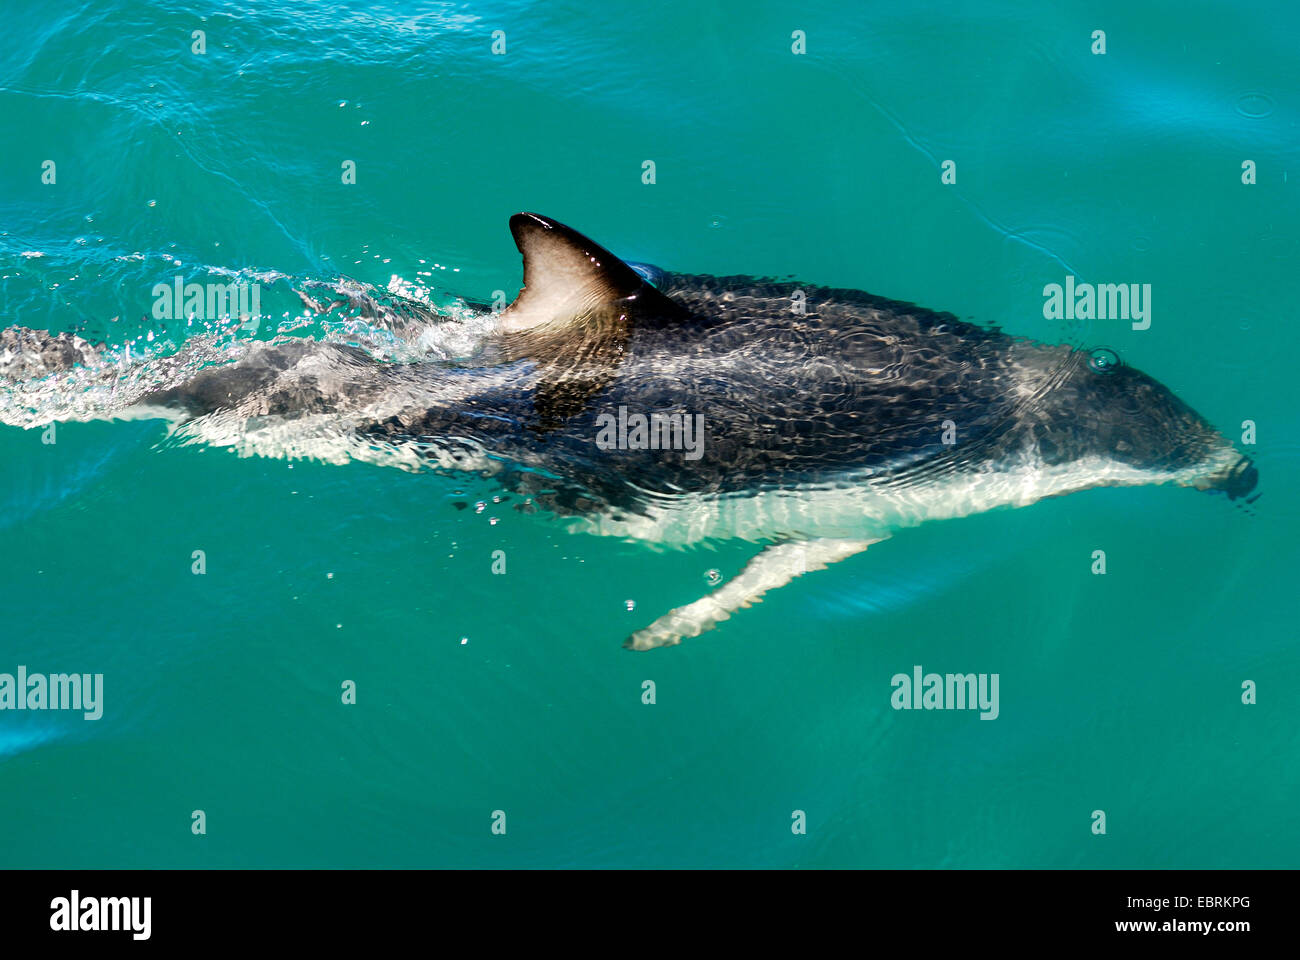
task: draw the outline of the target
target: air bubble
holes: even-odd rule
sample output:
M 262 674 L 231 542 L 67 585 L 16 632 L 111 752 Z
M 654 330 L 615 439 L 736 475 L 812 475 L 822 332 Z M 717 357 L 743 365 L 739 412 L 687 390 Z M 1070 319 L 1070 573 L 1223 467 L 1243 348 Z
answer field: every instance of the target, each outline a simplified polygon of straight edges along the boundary
M 1090 351 L 1088 365 L 1094 372 L 1108 374 L 1121 365 L 1121 361 L 1117 352 L 1107 347 L 1099 347 Z
M 1271 96 L 1266 93 L 1254 91 L 1242 94 L 1238 99 L 1236 108 L 1238 113 L 1244 117 L 1252 119 L 1261 119 L 1269 116 L 1275 111 L 1275 104 Z

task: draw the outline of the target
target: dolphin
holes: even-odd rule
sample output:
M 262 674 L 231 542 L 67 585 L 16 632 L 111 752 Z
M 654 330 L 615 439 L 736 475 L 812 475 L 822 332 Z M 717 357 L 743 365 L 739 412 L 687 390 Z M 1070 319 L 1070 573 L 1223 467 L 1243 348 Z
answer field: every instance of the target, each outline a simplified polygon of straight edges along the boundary
M 858 291 L 748 277 L 681 274 L 632 267 L 587 237 L 546 216 L 519 212 L 509 224 L 523 261 L 523 287 L 504 312 L 481 311 L 484 330 L 465 355 L 418 362 L 382 362 L 360 348 L 299 338 L 243 342 L 237 362 L 188 369 L 160 385 L 135 383 L 106 415 L 165 418 L 187 440 L 235 447 L 244 453 L 481 472 L 581 532 L 679 548 L 721 538 L 750 541 L 758 551 L 734 580 L 632 633 L 624 646 L 643 651 L 700 635 L 794 578 L 861 553 L 904 528 L 1102 486 L 1172 483 L 1245 499 L 1257 485 L 1257 469 L 1226 438 L 1157 380 L 1123 363 L 1096 364 L 1088 350 L 1032 341 L 944 313 Z M 76 336 L 13 328 L 0 333 L 0 370 L 31 375 L 95 363 L 96 349 Z

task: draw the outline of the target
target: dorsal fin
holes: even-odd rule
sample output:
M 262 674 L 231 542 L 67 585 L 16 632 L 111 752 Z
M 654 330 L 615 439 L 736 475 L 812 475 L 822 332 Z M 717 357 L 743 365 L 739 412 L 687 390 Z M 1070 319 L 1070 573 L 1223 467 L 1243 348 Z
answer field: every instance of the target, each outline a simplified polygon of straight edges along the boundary
M 514 303 L 502 314 L 500 344 L 507 359 L 529 358 L 539 366 L 533 404 L 538 419 L 531 427 L 541 432 L 552 430 L 586 409 L 591 400 L 612 382 L 625 355 L 633 328 L 681 321 L 687 314 L 624 262 L 583 235 L 551 219 L 529 212 L 513 216 L 509 225 L 524 262 L 524 285 Z
M 527 212 L 514 215 L 510 221 L 511 232 L 523 258 L 524 286 L 515 300 L 502 315 L 502 326 L 505 331 L 522 331 L 553 322 L 563 323 L 592 314 L 638 292 L 645 282 L 638 274 L 606 249 L 574 230 L 547 217 Z

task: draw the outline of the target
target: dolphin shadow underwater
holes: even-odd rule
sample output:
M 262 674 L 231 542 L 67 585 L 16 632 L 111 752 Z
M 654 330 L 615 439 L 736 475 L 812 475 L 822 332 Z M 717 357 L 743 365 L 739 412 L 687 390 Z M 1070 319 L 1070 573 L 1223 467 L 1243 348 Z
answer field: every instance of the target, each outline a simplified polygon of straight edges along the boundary
M 859 553 L 905 527 L 1103 486 L 1173 483 L 1243 499 L 1258 482 L 1254 464 L 1163 384 L 1123 363 L 1096 370 L 1085 350 L 1016 337 L 942 313 L 858 291 L 750 278 L 658 273 L 652 282 L 592 240 L 550 218 L 524 212 L 511 217 L 510 228 L 523 258 L 524 286 L 467 358 L 386 363 L 355 347 L 287 337 L 249 342 L 241 359 L 126 394 L 118 406 L 74 417 L 159 417 L 184 437 L 260 455 L 366 460 L 482 473 L 564 519 L 576 531 L 681 547 L 712 539 L 744 539 L 761 547 L 736 578 L 630 635 L 624 646 L 642 651 L 698 636 L 792 579 Z M 79 337 L 15 327 L 0 332 L 0 373 L 46 374 L 97 363 L 97 350 Z

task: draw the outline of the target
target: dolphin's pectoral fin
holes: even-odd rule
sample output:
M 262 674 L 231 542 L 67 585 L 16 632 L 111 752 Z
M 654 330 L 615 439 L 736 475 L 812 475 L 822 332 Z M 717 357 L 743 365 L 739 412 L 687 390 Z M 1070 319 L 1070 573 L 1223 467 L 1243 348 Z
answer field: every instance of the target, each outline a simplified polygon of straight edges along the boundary
M 737 610 L 761 601 L 763 594 L 788 583 L 796 577 L 813 570 L 824 569 L 831 564 L 861 552 L 880 540 L 826 539 L 791 541 L 768 546 L 750 561 L 739 575 L 714 592 L 686 606 L 675 609 L 630 636 L 624 645 L 628 649 L 645 650 L 660 646 L 678 644 L 683 638 L 697 636 L 711 629 L 718 623 L 729 618 Z

